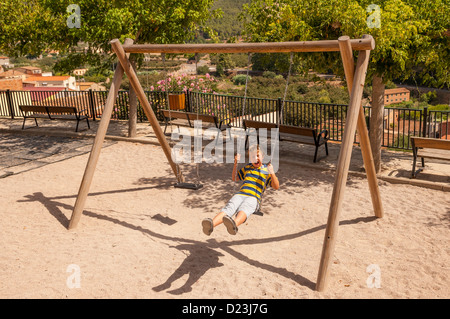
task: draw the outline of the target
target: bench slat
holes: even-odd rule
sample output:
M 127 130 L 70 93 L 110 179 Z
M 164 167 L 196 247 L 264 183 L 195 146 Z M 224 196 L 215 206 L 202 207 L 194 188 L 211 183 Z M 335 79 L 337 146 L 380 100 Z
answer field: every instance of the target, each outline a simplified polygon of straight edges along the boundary
M 22 112 L 34 112 L 43 113 L 47 113 L 45 106 L 36 106 L 22 105 L 18 107 L 20 108 Z
M 49 113 L 65 113 L 76 114 L 78 113 L 76 107 L 53 106 L 49 106 L 45 108 L 47 108 Z
M 191 121 L 200 120 L 205 122 L 214 123 L 219 123 L 218 117 L 216 116 L 204 114 L 199 114 L 192 112 L 176 111 L 162 110 L 164 117 L 169 118 L 173 118 L 190 120 Z
M 188 120 L 188 115 L 186 112 L 180 111 L 176 111 L 162 110 L 164 117 L 169 118 L 169 117 L 173 118 L 184 119 Z
M 287 138 L 282 135 L 284 137 L 280 137 L 280 141 L 295 142 L 310 145 L 316 145 L 312 139 L 310 138 L 300 136 L 296 136 L 291 138 Z
M 450 140 L 437 139 L 433 138 L 414 137 L 410 137 L 413 142 L 415 147 L 431 148 L 435 149 L 439 149 L 450 150 Z
M 189 117 L 191 121 L 200 120 L 205 122 L 214 123 L 218 123 L 218 119 L 216 116 L 208 115 L 203 114 L 189 113 Z
M 279 128 L 279 132 L 282 133 L 286 133 L 298 135 L 309 136 L 315 138 L 316 134 L 316 130 L 315 129 L 307 128 L 292 126 L 284 125 L 280 125 Z
M 244 120 L 244 127 L 247 128 L 265 128 L 270 129 L 277 128 L 277 124 L 273 123 L 256 121 L 252 120 Z
M 450 161 L 450 152 L 449 150 L 437 149 L 419 149 L 417 153 L 417 156 L 420 157 L 436 159 L 446 160 Z

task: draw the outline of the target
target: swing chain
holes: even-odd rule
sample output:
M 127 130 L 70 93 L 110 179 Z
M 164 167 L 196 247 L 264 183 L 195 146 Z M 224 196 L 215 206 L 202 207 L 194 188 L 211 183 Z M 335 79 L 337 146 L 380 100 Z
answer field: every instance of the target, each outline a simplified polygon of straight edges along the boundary
M 251 54 L 249 51 L 248 56 L 248 60 L 246 74 L 245 89 L 244 94 L 244 98 L 242 112 L 242 121 L 244 120 L 246 104 L 247 96 L 248 80 L 249 76 L 249 72 L 251 60 Z
M 283 116 L 284 107 L 286 99 L 289 82 L 292 68 L 294 52 L 290 52 L 290 61 L 288 73 L 286 80 L 286 84 L 283 98 L 280 112 L 279 121 L 279 125 L 283 123 L 284 123 Z

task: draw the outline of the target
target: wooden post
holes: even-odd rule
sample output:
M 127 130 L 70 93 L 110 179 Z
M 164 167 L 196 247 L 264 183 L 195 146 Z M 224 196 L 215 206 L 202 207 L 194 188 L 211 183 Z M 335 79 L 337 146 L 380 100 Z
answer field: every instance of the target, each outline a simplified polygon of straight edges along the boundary
M 81 217 L 85 204 L 98 160 L 110 120 L 115 102 L 124 73 L 122 66 L 118 63 L 113 79 L 98 128 L 87 164 L 79 190 L 68 228 L 72 229 L 76 227 Z M 133 40 L 127 39 L 125 43 L 132 44 Z
M 354 136 L 356 129 L 358 117 L 369 59 L 370 51 L 363 50 L 359 52 L 354 79 L 352 87 L 352 92 L 350 96 L 350 102 L 346 122 L 346 127 L 344 133 L 337 165 L 335 180 L 334 185 L 327 224 L 316 286 L 316 291 L 323 291 L 326 287 L 329 275 L 329 271 L 332 261 L 339 223 L 339 217 L 342 206 L 350 161 Z
M 130 84 L 133 88 L 137 96 L 150 123 L 170 165 L 174 174 L 179 182 L 185 182 L 181 172 L 177 172 L 177 167 L 173 160 L 172 161 L 171 149 L 153 111 L 146 97 L 145 93 L 129 60 L 126 55 L 120 42 L 118 39 L 115 39 L 110 42 L 113 50 L 116 54 L 130 82 Z
M 383 210 L 382 203 L 379 191 L 378 184 L 372 152 L 367 128 L 365 119 L 364 110 L 361 104 L 359 111 L 357 125 L 357 129 L 360 139 L 360 145 L 364 164 L 369 186 L 374 212 L 376 217 L 381 218 L 383 217 Z M 348 36 L 343 36 L 338 39 L 347 83 L 349 94 L 352 92 L 354 73 L 354 68 L 353 53 L 351 48 L 350 39 Z

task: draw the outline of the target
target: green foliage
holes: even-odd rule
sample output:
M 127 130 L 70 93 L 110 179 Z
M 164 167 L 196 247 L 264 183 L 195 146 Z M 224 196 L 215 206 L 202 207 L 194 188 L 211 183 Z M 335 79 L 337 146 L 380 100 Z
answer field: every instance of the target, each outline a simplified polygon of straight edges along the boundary
M 25 2 L 17 0 L 5 0 L 0 4 L 0 50 L 8 54 L 22 55 L 29 54 L 39 54 L 48 49 L 55 49 L 68 54 L 64 59 L 58 63 L 57 69 L 62 72 L 68 72 L 83 64 L 87 64 L 105 69 L 110 68 L 114 56 L 108 53 L 112 50 L 109 43 L 112 39 L 119 38 L 122 42 L 127 38 L 132 38 L 137 43 L 183 43 L 194 38 L 196 32 L 204 26 L 207 20 L 217 18 L 220 12 L 216 10 L 209 10 L 215 0 L 118 0 L 114 1 L 100 0 L 79 0 L 75 2 L 80 8 L 80 28 L 69 28 L 66 21 L 73 13 L 67 11 L 67 7 L 74 1 L 66 0 L 34 0 Z M 79 42 L 84 42 L 87 49 L 80 51 L 76 49 Z M 138 55 L 133 58 L 138 64 L 142 62 L 142 55 Z
M 49 12 L 44 9 L 42 5 L 42 1 L 36 0 L 27 1 L 15 0 L 9 0 L 0 2 L 0 51 L 10 56 L 24 56 L 31 54 L 36 56 L 48 48 L 50 36 L 56 22 Z
M 436 91 L 430 91 L 426 93 L 425 93 L 420 96 L 420 100 L 421 102 L 432 103 L 437 100 L 437 95 Z
M 209 73 L 209 67 L 206 65 L 204 65 L 197 68 L 197 74 L 201 75 L 205 75 L 205 74 Z
M 218 37 L 223 40 L 226 40 L 233 36 L 240 36 L 242 32 L 243 28 L 242 23 L 239 19 L 239 15 L 241 14 L 243 4 L 250 2 L 250 0 L 216 0 L 211 8 L 213 9 L 219 9 L 223 11 L 222 18 L 212 19 L 206 23 L 210 28 L 217 32 Z
M 263 77 L 271 79 L 275 78 L 276 74 L 275 72 L 269 71 L 264 71 L 263 73 Z
M 428 107 L 429 110 L 438 111 L 450 111 L 450 106 L 445 104 L 440 104 L 436 105 L 433 105 Z
M 348 92 L 346 87 L 333 85 L 326 82 L 321 82 L 313 86 L 308 87 L 309 79 L 299 76 L 291 76 L 287 89 L 286 100 L 315 102 L 319 103 L 348 104 L 349 100 Z M 251 81 L 248 82 L 247 95 L 252 97 L 272 99 L 283 98 L 286 87 L 286 79 L 279 74 L 274 77 L 256 76 L 251 77 Z M 239 83 L 235 83 L 236 87 L 224 86 L 224 90 L 220 91 L 225 94 L 238 95 L 243 95 L 242 86 L 245 82 L 245 74 L 241 74 L 236 77 L 239 77 Z M 233 83 L 235 78 L 233 77 Z
M 249 75 L 247 79 L 247 75 L 243 74 L 238 74 L 232 78 L 234 84 L 237 85 L 245 85 L 246 81 L 249 82 L 251 81 L 252 77 L 250 76 Z
M 392 89 L 397 88 L 397 86 L 393 81 L 389 80 L 388 80 L 385 85 L 385 89 Z
M 375 2 L 380 8 L 380 27 L 369 28 L 367 21 L 371 13 L 365 10 L 374 1 L 348 0 L 254 0 L 249 4 L 244 6 L 243 20 L 248 41 L 257 42 L 270 42 L 336 39 L 343 34 L 358 39 L 364 34 L 373 35 L 377 46 L 371 53 L 368 79 L 377 74 L 386 81 L 392 79 L 406 79 L 413 76 L 420 77 L 427 83 L 448 87 L 450 82 L 450 38 L 446 33 L 450 23 L 450 8 L 447 0 L 426 1 L 416 0 L 382 0 Z M 318 53 L 316 54 L 296 54 L 296 65 L 301 71 L 308 67 L 320 72 L 331 69 L 334 74 L 343 75 L 339 53 Z M 277 63 L 277 56 L 268 57 L 273 60 L 273 66 Z M 260 65 L 270 65 L 265 62 Z
M 235 68 L 235 64 L 232 58 L 233 54 L 228 54 L 220 53 L 222 54 L 218 54 L 214 57 L 213 57 L 211 61 L 216 64 L 216 71 L 217 75 L 222 76 L 229 70 Z

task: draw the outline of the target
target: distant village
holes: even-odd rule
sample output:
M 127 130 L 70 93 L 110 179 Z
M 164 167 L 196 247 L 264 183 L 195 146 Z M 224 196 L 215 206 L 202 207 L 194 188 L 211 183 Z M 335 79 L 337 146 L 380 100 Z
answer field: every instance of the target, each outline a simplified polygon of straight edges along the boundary
M 11 64 L 9 57 L 4 56 L 0 56 L 0 90 L 29 91 L 84 91 L 88 90 L 101 91 L 105 91 L 106 87 L 94 82 L 76 81 L 86 73 L 87 69 L 75 69 L 73 72 L 74 76 L 54 76 L 52 72 L 43 72 L 41 68 L 33 66 L 28 66 L 14 67 L 14 64 Z

